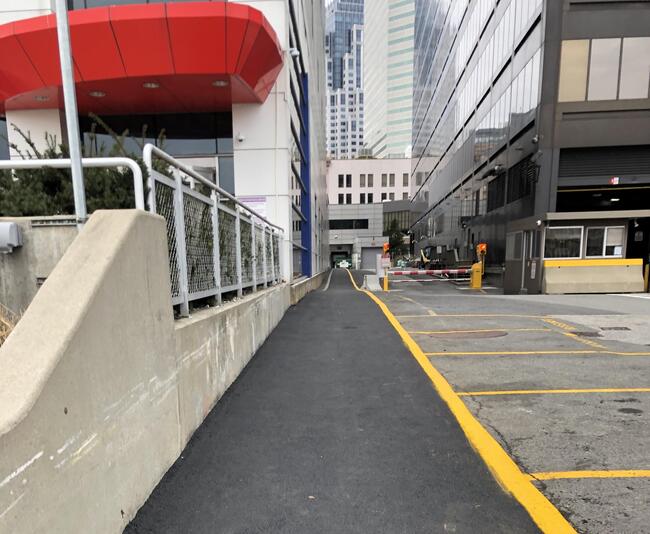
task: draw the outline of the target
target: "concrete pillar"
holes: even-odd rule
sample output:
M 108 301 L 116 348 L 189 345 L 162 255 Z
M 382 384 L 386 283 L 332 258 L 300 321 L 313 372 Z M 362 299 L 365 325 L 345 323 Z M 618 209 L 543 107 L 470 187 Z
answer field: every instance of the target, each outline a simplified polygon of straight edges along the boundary
M 286 65 L 282 70 L 275 85 L 266 101 L 262 104 L 237 104 L 232 107 L 234 158 L 235 191 L 236 197 L 257 196 L 266 196 L 266 213 L 269 220 L 283 228 L 285 232 L 285 240 L 282 249 L 283 278 L 290 281 L 293 270 L 292 237 L 292 212 L 290 190 L 292 137 L 290 123 L 289 72 Z M 242 2 L 261 11 L 277 33 L 282 49 L 288 50 L 288 13 L 284 1 L 266 0 Z

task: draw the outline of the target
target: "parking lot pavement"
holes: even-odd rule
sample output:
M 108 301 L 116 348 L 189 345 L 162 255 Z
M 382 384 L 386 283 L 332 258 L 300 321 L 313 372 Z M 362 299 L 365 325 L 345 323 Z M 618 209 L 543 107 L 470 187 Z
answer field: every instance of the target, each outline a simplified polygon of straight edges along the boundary
M 650 533 L 650 300 L 647 295 L 505 296 L 494 290 L 472 292 L 448 282 L 410 282 L 393 284 L 389 293 L 376 293 L 470 411 L 520 468 L 581 534 L 627 534 Z

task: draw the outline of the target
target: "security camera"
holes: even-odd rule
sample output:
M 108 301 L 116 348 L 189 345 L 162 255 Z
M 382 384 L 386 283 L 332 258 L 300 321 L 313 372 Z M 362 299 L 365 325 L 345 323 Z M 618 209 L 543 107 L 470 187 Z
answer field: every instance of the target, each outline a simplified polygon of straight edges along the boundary
M 535 134 L 531 140 L 531 142 L 534 144 L 538 144 L 539 142 L 539 135 Z
M 241 133 L 239 133 L 237 137 L 238 142 L 240 142 L 240 143 L 245 141 L 245 136 Z
M 536 223 L 536 224 L 539 228 L 542 224 L 542 221 L 541 220 L 537 220 Z

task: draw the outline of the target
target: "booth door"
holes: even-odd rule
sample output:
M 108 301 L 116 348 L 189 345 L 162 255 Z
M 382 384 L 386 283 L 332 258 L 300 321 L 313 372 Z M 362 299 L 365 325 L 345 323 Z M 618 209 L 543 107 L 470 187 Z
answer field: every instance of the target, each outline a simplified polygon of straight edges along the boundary
M 541 251 L 542 232 L 538 230 L 523 231 L 523 246 L 524 256 L 523 260 L 522 287 L 528 294 L 541 293 L 542 268 Z

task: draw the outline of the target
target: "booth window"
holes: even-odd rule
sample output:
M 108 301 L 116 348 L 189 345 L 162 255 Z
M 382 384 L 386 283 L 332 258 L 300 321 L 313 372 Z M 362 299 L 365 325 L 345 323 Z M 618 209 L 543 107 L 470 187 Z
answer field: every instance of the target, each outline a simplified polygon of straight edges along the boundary
M 545 258 L 581 258 L 583 227 L 551 227 L 546 229 L 545 252 Z
M 623 248 L 625 236 L 625 231 L 624 227 L 596 227 L 587 229 L 587 234 L 586 257 L 623 257 Z

